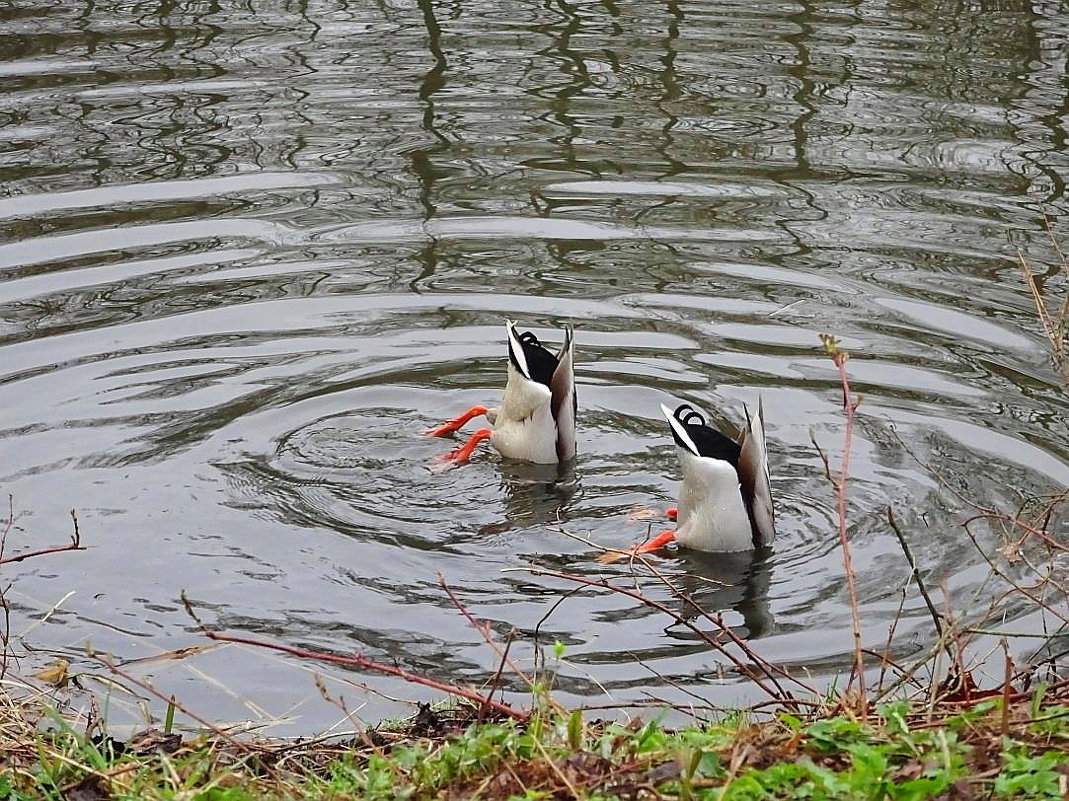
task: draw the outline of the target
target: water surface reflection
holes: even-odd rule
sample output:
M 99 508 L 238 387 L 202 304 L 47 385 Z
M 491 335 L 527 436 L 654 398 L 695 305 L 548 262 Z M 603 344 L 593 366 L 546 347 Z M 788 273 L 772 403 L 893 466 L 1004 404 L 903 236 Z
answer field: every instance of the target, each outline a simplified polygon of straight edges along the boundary
M 926 576 L 958 609 L 981 608 L 997 589 L 959 525 L 973 502 L 1008 509 L 1069 484 L 1068 403 L 1047 359 L 1016 256 L 1021 250 L 1047 293 L 1065 289 L 1051 237 L 1066 241 L 1065 52 L 1069 24 L 1058 3 L 865 2 L 849 5 L 660 2 L 284 3 L 266 7 L 15 0 L 0 15 L 0 472 L 26 537 L 45 538 L 76 506 L 89 551 L 24 565 L 9 596 L 19 628 L 74 591 L 34 637 L 46 647 L 77 655 L 87 641 L 126 660 L 200 643 L 178 601 L 184 589 L 211 623 L 295 643 L 362 653 L 443 679 L 479 684 L 497 671 L 497 660 L 441 591 L 439 573 L 478 616 L 528 639 L 571 584 L 507 570 L 532 563 L 630 582 L 689 616 L 658 578 L 592 564 L 592 550 L 558 530 L 619 547 L 643 535 L 629 510 L 672 504 L 678 468 L 657 404 L 690 401 L 725 426 L 763 396 L 782 534 L 773 551 L 755 559 L 674 555 L 659 570 L 777 663 L 827 681 L 847 667 L 851 648 L 832 496 L 810 435 L 836 454 L 843 429 L 837 374 L 818 346 L 822 331 L 840 336 L 862 404 L 852 458 L 848 510 L 867 644 L 890 643 L 897 654 L 920 651 L 934 640 L 925 608 L 911 592 L 898 612 L 908 573 L 885 513 L 892 506 Z M 541 625 L 539 642 L 563 641 L 562 701 L 684 699 L 673 687 L 695 689 L 715 704 L 749 700 L 757 691 L 696 638 L 624 597 L 591 590 L 574 593 Z M 580 437 L 576 463 L 550 476 L 485 455 L 441 476 L 426 469 L 444 444 L 421 436 L 431 424 L 501 391 L 506 316 L 537 332 L 575 325 Z M 319 730 L 337 718 L 299 666 L 231 647 L 186 660 L 145 664 L 160 689 L 220 718 L 278 717 L 277 732 Z M 404 710 L 386 697 L 346 687 L 368 721 Z M 417 697 L 419 690 L 359 675 L 388 697 Z

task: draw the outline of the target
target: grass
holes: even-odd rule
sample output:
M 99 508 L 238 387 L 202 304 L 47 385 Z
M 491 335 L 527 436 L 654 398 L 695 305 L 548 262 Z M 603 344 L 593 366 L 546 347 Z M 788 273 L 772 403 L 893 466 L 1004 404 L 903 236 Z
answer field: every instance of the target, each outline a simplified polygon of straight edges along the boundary
M 508 719 L 472 722 L 478 712 L 468 705 L 435 711 L 426 707 L 409 723 L 391 730 L 371 731 L 348 742 L 237 742 L 212 736 L 185 740 L 151 731 L 121 743 L 103 735 L 87 738 L 53 716 L 51 729 L 37 728 L 10 703 L 0 727 L 0 799 L 203 799 L 207 801 L 288 798 L 382 799 L 467 798 L 504 799 L 763 799 L 767 798 L 900 799 L 958 798 L 1061 799 L 1066 795 L 1069 697 L 1053 697 L 1041 690 L 1004 710 L 1002 698 L 922 715 L 906 701 L 883 706 L 865 722 L 847 715 L 819 714 L 805 718 L 783 713 L 758 721 L 745 714 L 730 715 L 718 722 L 682 729 L 667 728 L 654 720 L 626 725 L 584 721 L 578 713 L 545 713 L 523 723 Z

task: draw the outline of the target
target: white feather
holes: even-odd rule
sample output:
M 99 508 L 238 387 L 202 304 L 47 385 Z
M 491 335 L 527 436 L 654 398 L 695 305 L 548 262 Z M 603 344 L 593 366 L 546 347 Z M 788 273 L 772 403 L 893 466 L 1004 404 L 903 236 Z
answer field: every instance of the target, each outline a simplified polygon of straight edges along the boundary
M 506 326 L 508 346 L 509 351 L 514 357 L 524 378 L 530 379 L 530 370 L 526 360 L 526 355 L 520 342 L 515 330 L 515 323 L 512 321 L 506 321 Z M 513 360 L 510 358 L 510 366 Z
M 676 539 L 683 546 L 705 551 L 728 552 L 749 550 L 754 546 L 751 525 L 739 484 L 739 477 L 734 467 L 727 461 L 694 455 L 684 448 L 677 446 L 677 453 L 683 473 L 683 484 L 679 494 Z
M 508 368 L 507 381 L 501 405 L 496 410 L 490 443 L 505 457 L 538 463 L 548 464 L 558 462 L 556 445 L 557 437 L 557 426 L 551 414 L 551 393 L 548 387 L 521 374 L 510 361 Z
M 694 456 L 699 456 L 699 451 L 689 434 L 686 428 L 675 416 L 672 410 L 663 404 L 660 404 L 660 408 L 670 424 L 673 430 L 679 437 Z

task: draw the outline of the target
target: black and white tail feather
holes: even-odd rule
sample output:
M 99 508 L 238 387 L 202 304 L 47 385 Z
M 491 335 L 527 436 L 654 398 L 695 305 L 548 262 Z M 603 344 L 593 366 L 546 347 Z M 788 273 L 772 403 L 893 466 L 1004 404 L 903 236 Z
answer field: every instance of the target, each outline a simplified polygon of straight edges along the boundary
M 757 414 L 751 417 L 747 411 L 746 424 L 735 441 L 706 424 L 705 418 L 688 404 L 679 405 L 674 411 L 662 404 L 662 411 L 670 424 L 683 474 L 683 483 L 678 502 L 676 539 L 680 545 L 706 551 L 739 551 L 770 546 L 775 534 L 775 523 L 763 422 L 763 405 L 759 404 Z
M 574 352 L 572 328 L 565 328 L 563 344 L 556 354 L 548 350 L 531 331 L 519 333 L 513 321 L 506 323 L 509 361 L 508 377 L 502 402 L 492 421 L 495 427 L 491 443 L 506 457 L 541 463 L 563 462 L 572 459 L 576 452 L 576 435 L 575 428 L 577 405 L 574 381 Z
M 573 339 L 571 327 L 565 329 L 564 341 L 558 353 L 554 354 L 542 345 L 533 332 L 518 333 L 514 322 L 506 321 L 507 350 L 508 354 L 506 386 L 500 406 L 493 408 L 477 405 L 427 432 L 429 436 L 439 437 L 456 433 L 466 422 L 484 415 L 493 428 L 481 428 L 473 433 L 464 445 L 440 456 L 432 470 L 441 472 L 450 466 L 467 462 L 480 442 L 489 439 L 494 448 L 505 457 L 541 464 L 555 464 L 573 459 L 576 451 L 575 427 L 577 406 L 573 372 Z

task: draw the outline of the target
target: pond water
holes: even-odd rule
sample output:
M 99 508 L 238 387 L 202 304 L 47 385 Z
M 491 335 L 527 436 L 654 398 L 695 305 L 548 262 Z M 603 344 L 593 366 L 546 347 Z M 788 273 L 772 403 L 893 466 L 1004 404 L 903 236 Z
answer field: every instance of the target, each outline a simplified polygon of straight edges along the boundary
M 940 602 L 966 610 L 993 598 L 986 564 L 960 527 L 975 502 L 1012 511 L 1027 497 L 1069 486 L 1069 404 L 1052 367 L 1016 254 L 1025 254 L 1043 291 L 1059 289 L 1057 241 L 1069 243 L 1065 189 L 1069 17 L 1058 2 L 777 2 L 426 0 L 249 3 L 9 0 L 0 16 L 0 490 L 14 501 L 8 553 L 65 541 L 75 507 L 87 551 L 29 560 L 5 570 L 13 624 L 40 662 L 64 654 L 78 671 L 104 672 L 84 654 L 87 642 L 213 721 L 261 720 L 276 733 L 321 731 L 342 716 L 315 688 L 313 671 L 369 723 L 436 694 L 390 679 L 308 665 L 239 646 L 219 646 L 173 661 L 153 656 L 205 643 L 179 602 L 184 590 L 207 622 L 238 634 L 371 657 L 443 680 L 478 685 L 496 673 L 499 659 L 447 598 L 438 577 L 502 638 L 515 628 L 514 657 L 531 669 L 533 633 L 566 646 L 557 686 L 564 703 L 747 702 L 763 696 L 720 655 L 631 598 L 588 588 L 553 606 L 575 584 L 514 570 L 532 564 L 621 582 L 673 604 L 657 578 L 594 563 L 595 550 L 560 530 L 618 548 L 642 539 L 649 523 L 627 519 L 634 508 L 673 506 L 679 467 L 658 403 L 691 402 L 727 428 L 763 398 L 780 532 L 772 553 L 761 558 L 668 556 L 658 569 L 736 627 L 765 658 L 826 684 L 849 668 L 852 646 L 833 495 L 811 436 L 837 461 L 845 430 L 839 379 L 818 338 L 829 331 L 850 351 L 849 375 L 862 400 L 850 463 L 849 517 L 866 645 L 883 647 L 910 574 L 885 512 L 893 510 Z M 420 434 L 475 403 L 495 403 L 504 383 L 506 317 L 553 342 L 575 325 L 580 455 L 558 473 L 505 464 L 488 449 L 463 468 L 435 474 L 428 465 L 452 443 Z M 929 615 L 911 589 L 890 642 L 899 658 L 922 654 L 935 640 Z

